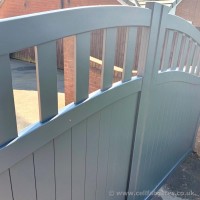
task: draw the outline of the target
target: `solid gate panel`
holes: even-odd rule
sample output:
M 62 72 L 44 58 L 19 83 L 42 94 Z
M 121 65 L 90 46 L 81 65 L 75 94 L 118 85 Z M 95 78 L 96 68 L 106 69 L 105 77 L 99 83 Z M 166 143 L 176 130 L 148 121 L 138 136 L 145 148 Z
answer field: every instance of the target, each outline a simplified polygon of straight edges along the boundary
M 26 158 L 18 163 L 19 164 L 14 165 L 10 170 L 11 179 L 12 183 L 13 194 L 14 200 L 24 200 L 22 199 L 31 200 L 36 200 L 36 193 L 35 180 L 34 167 L 33 160 L 33 156 L 32 154 Z
M 6 171 L 0 174 L 0 194 L 2 199 L 5 200 L 13 200 L 12 192 L 12 188 L 10 180 L 10 177 L 9 170 Z
M 140 178 L 138 182 L 137 191 L 152 190 L 157 186 L 164 177 L 180 160 L 186 156 L 188 152 L 192 150 L 193 143 L 197 121 L 200 112 L 195 108 L 198 104 L 200 107 L 200 95 L 198 92 L 199 85 L 195 86 L 189 83 L 173 82 L 162 85 L 156 86 L 152 92 L 150 97 L 149 104 L 148 119 L 145 130 L 145 134 L 141 159 L 139 178 Z
M 34 153 L 35 176 L 36 180 L 37 196 L 37 200 L 55 200 L 55 185 L 54 166 L 54 149 L 53 142 L 51 142 L 49 143 Z
M 68 130 L 60 136 L 54 139 L 55 149 L 55 171 L 56 189 L 56 200 L 71 200 L 71 130 Z
M 137 111 L 137 105 L 138 95 L 136 94 L 125 98 L 119 101 L 112 105 L 112 108 L 110 134 L 111 134 L 109 148 L 109 155 L 107 183 L 107 196 L 110 191 L 116 192 L 121 191 L 127 191 L 127 184 L 129 173 L 129 168 L 131 155 L 132 143 L 134 140 L 134 124 Z M 126 197 L 122 195 L 116 196 L 115 194 L 115 199 L 123 199 Z M 110 196 L 108 198 L 112 200 L 113 196 Z

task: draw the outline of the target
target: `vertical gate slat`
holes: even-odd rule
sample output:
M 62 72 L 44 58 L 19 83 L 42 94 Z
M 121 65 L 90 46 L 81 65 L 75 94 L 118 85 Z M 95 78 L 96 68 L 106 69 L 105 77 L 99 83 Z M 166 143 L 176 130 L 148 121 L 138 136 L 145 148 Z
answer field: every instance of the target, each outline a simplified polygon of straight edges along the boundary
M 111 137 L 111 131 L 110 127 L 111 117 L 111 106 L 110 106 L 108 107 L 107 107 L 101 111 L 100 122 L 100 128 L 99 145 L 98 164 L 97 178 L 96 199 L 97 200 L 107 199 L 106 198 L 107 194 L 106 193 L 107 173 L 107 170 L 109 158 L 109 145 Z
M 55 169 L 56 187 L 56 200 L 71 200 L 71 154 L 71 129 L 54 139 L 55 149 Z
M 125 81 L 127 81 L 131 79 L 132 75 L 133 66 L 134 62 L 134 58 L 136 45 L 137 39 L 137 29 L 136 27 L 132 27 L 127 29 L 126 40 L 125 53 L 124 57 L 123 70 L 123 76 L 122 80 Z
M 171 65 L 171 70 L 176 70 L 176 69 L 178 66 L 178 61 L 180 50 L 182 38 L 182 34 L 178 33 L 177 34 L 177 35 L 175 47 L 174 49 L 175 49 L 172 60 Z
M 188 53 L 188 55 L 186 63 L 186 68 L 185 72 L 189 72 L 191 67 L 193 56 L 194 56 L 195 46 L 194 42 L 191 40 L 190 43 L 190 47 Z
M 144 74 L 145 67 L 146 61 L 147 60 L 143 58 L 146 58 L 148 44 L 149 36 L 149 28 L 147 27 L 143 27 L 142 29 L 141 38 L 141 42 L 139 50 L 138 66 L 138 76 L 143 76 Z
M 76 47 L 75 45 L 76 50 L 75 61 L 76 65 L 75 70 L 75 102 L 78 103 L 82 102 L 83 101 L 88 98 L 89 89 L 89 68 L 90 64 L 89 60 L 90 56 L 90 33 L 84 33 L 76 36 Z
M 169 67 L 169 62 L 171 51 L 173 39 L 173 32 L 168 30 L 167 42 L 166 47 L 165 54 L 163 55 L 163 59 L 161 67 L 162 72 L 163 71 L 167 70 L 170 66 Z
M 199 76 L 200 72 L 200 53 L 198 58 L 197 65 L 197 69 L 195 73 L 195 75 Z
M 188 37 L 187 36 L 183 36 L 185 37 L 184 43 L 183 46 L 184 44 L 183 48 L 180 58 L 179 62 L 179 66 L 178 66 L 180 71 L 183 71 L 184 68 L 186 63 L 185 64 L 186 60 L 187 54 L 189 46 L 189 41 L 190 41 Z
M 12 167 L 11 167 L 10 171 L 12 183 L 12 185 L 14 200 L 17 200 L 30 199 L 31 196 L 31 200 L 36 200 L 36 195 L 35 180 L 34 171 L 33 156 L 31 153 L 31 155 L 27 157 L 23 160 L 18 163 Z
M 36 58 L 36 64 L 37 82 L 39 101 L 40 121 L 43 122 L 51 118 L 57 114 L 58 113 L 58 109 L 57 88 L 57 69 L 56 48 L 56 41 L 55 41 L 47 43 L 36 46 L 35 48 Z
M 86 158 L 86 144 L 87 146 L 86 139 L 86 122 L 85 120 L 80 123 L 72 128 L 72 199 L 76 200 L 77 199 L 84 199 L 85 191 L 85 182 Z
M 0 66 L 1 70 L 0 75 L 0 146 L 4 144 L 17 137 L 17 130 L 16 119 L 14 101 L 13 95 L 12 80 L 10 65 L 9 55 L 5 55 L 1 56 L 0 54 Z
M 10 179 L 10 175 L 9 170 L 7 170 L 1 174 L 0 175 L 0 198 L 3 200 L 14 200 L 13 197 L 12 192 L 12 188 Z
M 54 147 L 53 142 L 50 142 L 38 150 L 34 153 L 34 158 L 35 176 L 36 182 L 37 196 L 37 200 L 55 200 L 55 176 L 54 171 L 55 173 L 54 164 L 55 166 L 54 155 Z
M 101 89 L 104 90 L 105 90 L 111 87 L 112 86 L 113 76 L 114 65 L 115 57 L 115 50 L 116 44 L 117 32 L 116 28 L 109 28 L 111 29 L 104 30 L 104 34 L 103 49 L 102 67 L 102 72 Z
M 94 200 L 96 196 L 96 184 L 97 180 L 98 162 L 98 157 L 99 137 L 99 129 L 100 117 L 100 113 L 96 113 L 98 114 L 93 115 L 87 119 L 87 147 L 86 153 L 87 151 L 86 160 L 86 168 L 85 187 L 85 199 L 90 200 Z
M 194 74 L 196 69 L 197 69 L 197 64 L 199 56 L 200 50 L 198 46 L 196 45 L 194 56 L 192 64 L 191 74 Z
M 169 32 L 168 30 L 165 30 L 165 36 L 163 45 L 162 54 L 160 65 L 160 71 L 162 71 L 164 63 L 165 56 L 168 44 Z

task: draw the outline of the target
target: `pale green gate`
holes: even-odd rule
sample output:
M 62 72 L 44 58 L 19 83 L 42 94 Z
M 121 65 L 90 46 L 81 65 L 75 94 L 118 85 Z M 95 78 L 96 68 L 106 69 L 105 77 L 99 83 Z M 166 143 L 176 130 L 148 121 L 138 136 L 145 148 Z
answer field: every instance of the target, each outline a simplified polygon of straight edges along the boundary
M 200 88 L 199 74 L 200 70 L 200 34 L 194 27 L 183 20 L 167 14 L 168 9 L 158 4 L 149 4 L 147 9 L 122 6 L 106 6 L 79 8 L 43 13 L 8 19 L 0 21 L 0 122 L 0 194 L 2 200 L 74 200 L 83 199 L 87 200 L 122 199 L 145 199 L 146 196 L 128 195 L 116 192 L 133 192 L 145 190 L 153 191 L 179 162 L 191 151 L 199 116 Z M 9 59 L 9 53 L 28 47 L 36 45 L 37 69 L 37 79 L 39 98 L 40 122 L 29 127 L 17 136 L 16 122 Z M 76 37 L 75 102 L 67 106 L 58 113 L 57 102 L 56 73 L 56 39 L 72 35 Z M 102 70 L 101 89 L 88 96 L 90 48 L 90 32 L 97 29 L 104 29 L 103 61 Z M 115 50 L 115 45 L 117 34 L 117 27 L 127 27 L 123 75 L 122 81 L 112 85 L 113 77 Z M 135 59 L 138 27 L 143 30 L 138 62 L 137 76 L 133 76 L 132 67 Z
M 200 114 L 200 81 L 199 77 L 200 69 L 199 67 L 200 63 L 200 32 L 190 24 L 179 17 L 168 14 L 168 8 L 159 9 L 159 5 L 154 6 L 154 12 L 152 19 L 149 42 L 149 46 L 147 52 L 146 62 L 141 95 L 137 122 L 135 142 L 133 154 L 132 166 L 129 187 L 129 191 L 136 192 L 154 191 L 158 189 L 167 177 L 172 171 L 192 150 L 198 126 L 198 121 Z M 138 195 L 136 199 L 144 199 L 144 195 Z

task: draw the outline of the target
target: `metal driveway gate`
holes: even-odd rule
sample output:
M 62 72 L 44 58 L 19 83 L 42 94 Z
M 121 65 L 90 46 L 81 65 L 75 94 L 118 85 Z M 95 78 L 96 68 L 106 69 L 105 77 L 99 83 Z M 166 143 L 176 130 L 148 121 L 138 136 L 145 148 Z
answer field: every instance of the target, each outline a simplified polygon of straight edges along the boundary
M 168 8 L 152 2 L 147 9 L 122 6 L 108 6 L 77 8 L 43 13 L 8 19 L 0 20 L 0 122 L 0 195 L 2 200 L 74 200 L 83 199 L 87 200 L 122 199 L 144 199 L 151 194 L 127 196 L 127 192 L 140 192 L 147 190 L 151 192 L 157 189 L 175 166 L 191 151 L 198 122 L 200 107 L 200 34 L 193 26 L 182 19 L 168 14 Z M 16 121 L 9 58 L 9 53 L 33 46 L 35 45 L 37 64 L 36 68 L 39 99 L 40 122 L 32 125 L 17 135 Z M 75 97 L 75 103 L 69 104 L 58 113 L 57 102 L 56 71 L 56 40 L 73 34 L 76 38 Z M 104 35 L 101 86 L 100 90 L 88 95 L 90 52 L 90 32 L 98 29 L 103 29 Z M 115 46 L 117 35 L 117 27 L 127 27 L 122 81 L 112 84 L 115 55 Z M 141 41 L 139 52 L 136 52 L 138 33 L 138 29 L 142 30 Z M 137 54 L 138 61 L 137 76 L 133 75 L 132 68 Z

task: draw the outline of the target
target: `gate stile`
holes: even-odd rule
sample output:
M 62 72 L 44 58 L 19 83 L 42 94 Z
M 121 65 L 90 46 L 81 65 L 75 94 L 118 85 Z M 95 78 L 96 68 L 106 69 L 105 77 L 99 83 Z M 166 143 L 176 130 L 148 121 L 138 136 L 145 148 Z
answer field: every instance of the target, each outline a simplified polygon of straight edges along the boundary
M 145 135 L 145 130 L 147 118 L 147 115 L 149 107 L 149 97 L 153 86 L 153 82 L 152 80 L 156 75 L 158 71 L 155 66 L 156 66 L 155 60 L 156 56 L 160 57 L 162 51 L 159 47 L 158 40 L 163 41 L 164 37 L 164 32 L 160 32 L 160 28 L 162 20 L 164 20 L 163 14 L 168 12 L 168 8 L 160 5 L 161 4 L 147 4 L 146 6 L 150 8 L 152 11 L 151 25 L 150 30 L 148 44 L 146 51 L 146 61 L 143 60 L 144 70 L 140 75 L 143 77 L 143 81 L 140 99 L 139 109 L 138 114 L 136 130 L 136 134 L 133 153 L 133 158 L 132 162 L 129 189 L 130 192 L 136 192 L 141 190 L 138 187 L 138 183 L 139 175 L 139 171 L 141 159 L 142 150 L 144 147 L 143 142 Z M 140 61 L 139 64 L 140 67 Z
M 166 178 L 179 163 L 191 152 L 200 114 L 200 77 L 200 34 L 192 25 L 177 17 L 168 14 L 169 8 L 156 3 L 147 4 L 148 9 L 120 6 L 106 6 L 71 9 L 32 15 L 0 21 L 0 65 L 1 69 L 0 78 L 0 148 L 0 193 L 2 200 L 72 200 L 85 199 L 89 200 L 134 199 L 139 200 L 151 197 L 151 193 L 144 195 L 117 196 L 117 192 L 141 192 L 148 191 L 152 192 L 158 189 Z M 37 64 L 37 80 L 39 99 L 40 122 L 33 125 L 24 130 L 18 137 L 17 134 L 9 59 L 9 53 L 35 45 Z M 75 58 L 75 103 L 68 105 L 58 113 L 56 91 L 56 49 L 55 40 L 72 35 L 76 37 Z M 90 31 L 104 29 L 101 90 L 89 95 L 88 88 L 89 76 L 90 40 Z M 126 39 L 122 81 L 112 85 L 117 27 L 126 27 Z M 133 77 L 132 70 L 135 60 L 138 28 L 142 29 L 137 75 Z M 42 28 L 48 23 L 48 34 Z M 36 33 L 33 24 L 41 28 Z M 35 34 L 25 37 L 30 31 Z M 65 25 L 58 23 L 64 19 Z

